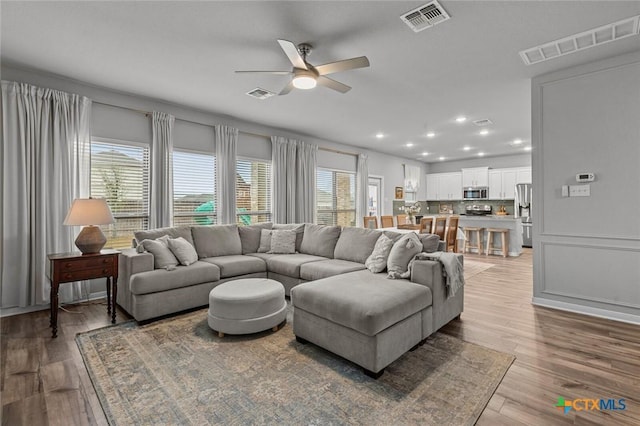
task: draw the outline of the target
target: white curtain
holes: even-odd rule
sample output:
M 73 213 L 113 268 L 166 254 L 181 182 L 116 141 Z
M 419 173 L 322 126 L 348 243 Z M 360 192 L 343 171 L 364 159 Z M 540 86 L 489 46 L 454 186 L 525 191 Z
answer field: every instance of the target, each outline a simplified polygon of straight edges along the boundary
M 273 221 L 277 223 L 315 222 L 315 189 L 316 181 L 317 145 L 294 140 L 290 140 L 282 137 L 272 136 L 273 202 Z
M 358 154 L 357 161 L 356 184 L 356 224 L 360 227 L 364 226 L 363 217 L 369 215 L 368 206 L 369 195 L 368 192 L 368 158 L 367 154 Z
M 404 181 L 405 191 L 414 192 L 418 192 L 420 184 L 421 167 L 415 166 L 405 165 L 404 166 L 405 183 Z
M 150 229 L 171 226 L 173 215 L 173 165 L 172 161 L 173 145 L 173 131 L 175 119 L 171 114 L 153 111 L 152 130 L 151 161 L 150 170 L 151 174 L 150 191 L 150 212 L 149 225 Z
M 220 125 L 214 127 L 215 128 L 216 173 L 216 201 L 217 223 L 222 224 L 232 224 L 237 222 L 236 217 L 236 150 L 238 135 L 238 129 Z
M 74 198 L 89 197 L 90 166 L 91 100 L 85 97 L 21 83 L 3 81 L 1 110 L 2 122 L 1 143 L 0 197 L 2 204 L 0 227 L 2 268 L 0 278 L 3 308 L 48 304 L 50 283 L 47 277 L 48 262 L 46 254 L 73 251 L 75 234 L 81 229 L 62 225 L 63 221 Z M 59 293 L 62 302 L 85 298 L 89 288 L 78 283 L 62 284 Z

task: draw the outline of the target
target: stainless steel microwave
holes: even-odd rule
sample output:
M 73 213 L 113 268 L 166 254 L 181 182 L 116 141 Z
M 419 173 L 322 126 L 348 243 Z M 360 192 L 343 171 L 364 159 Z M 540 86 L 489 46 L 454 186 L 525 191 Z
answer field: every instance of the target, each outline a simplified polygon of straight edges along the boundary
M 468 187 L 463 189 L 463 198 L 466 200 L 480 200 L 488 198 L 488 187 Z

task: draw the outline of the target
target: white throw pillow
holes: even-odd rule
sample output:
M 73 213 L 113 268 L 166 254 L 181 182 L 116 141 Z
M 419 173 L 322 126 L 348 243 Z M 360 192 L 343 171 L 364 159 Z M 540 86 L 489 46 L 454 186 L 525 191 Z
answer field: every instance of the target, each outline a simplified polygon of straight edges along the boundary
M 198 260 L 198 255 L 194 247 L 185 239 L 181 237 L 176 238 L 170 238 L 168 241 L 168 247 L 174 255 L 177 258 L 181 265 L 188 266 L 194 263 Z
M 262 229 L 261 232 L 260 243 L 259 247 L 257 251 L 259 253 L 266 253 L 270 251 L 271 247 L 271 236 L 273 231 L 269 229 Z
M 387 266 L 387 262 L 389 255 L 394 243 L 390 238 L 383 234 L 378 239 L 370 256 L 365 260 L 365 266 L 373 273 L 378 273 L 383 271 Z
M 400 274 L 407 272 L 409 263 L 414 256 L 419 253 L 422 252 L 423 246 L 416 233 L 412 232 L 406 234 L 395 243 L 390 251 L 387 263 L 388 277 L 391 278 L 395 278 L 396 274 Z
M 279 254 L 291 254 L 295 253 L 296 232 L 292 230 L 273 230 L 271 233 L 270 250 L 266 253 Z
M 167 241 L 170 237 L 167 236 L 153 240 L 147 239 L 140 242 L 145 250 L 153 254 L 154 258 L 154 265 L 155 269 L 160 269 L 173 268 L 178 265 L 178 261 L 174 255 L 168 247 Z

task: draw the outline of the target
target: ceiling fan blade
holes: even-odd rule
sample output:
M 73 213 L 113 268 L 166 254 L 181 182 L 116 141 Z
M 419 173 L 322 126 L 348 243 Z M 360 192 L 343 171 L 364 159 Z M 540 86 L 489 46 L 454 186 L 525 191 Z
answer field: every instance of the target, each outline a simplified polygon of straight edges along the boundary
M 293 81 L 290 81 L 281 91 L 278 95 L 285 95 L 289 93 L 294 87 L 293 85 Z
M 326 75 L 338 72 L 343 71 L 360 68 L 369 67 L 370 65 L 368 58 L 364 56 L 338 61 L 317 66 L 315 66 L 316 71 L 321 75 Z
M 337 91 L 341 93 L 345 93 L 352 89 L 351 87 L 337 81 L 324 76 L 319 76 L 316 81 L 321 85 Z
M 290 71 L 269 71 L 249 70 L 244 70 L 242 71 L 235 71 L 235 73 L 262 73 L 278 75 L 289 75 L 293 73 Z
M 284 52 L 287 56 L 294 67 L 307 70 L 308 68 L 302 57 L 299 53 L 297 48 L 295 44 L 290 41 L 279 39 L 277 40 Z

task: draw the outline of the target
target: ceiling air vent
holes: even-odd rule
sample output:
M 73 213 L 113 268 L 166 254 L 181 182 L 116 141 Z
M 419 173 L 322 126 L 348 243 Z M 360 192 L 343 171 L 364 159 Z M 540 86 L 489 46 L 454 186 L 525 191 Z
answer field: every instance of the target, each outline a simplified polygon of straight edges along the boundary
M 478 126 L 487 126 L 493 124 L 493 122 L 489 119 L 479 119 L 481 120 L 477 120 L 473 121 L 474 124 Z
M 640 33 L 640 15 L 639 15 L 587 31 L 557 40 L 519 52 L 520 56 L 526 65 L 530 65 L 548 60 L 613 41 L 636 35 Z
M 275 95 L 275 93 L 261 88 L 256 88 L 246 93 L 248 95 L 257 99 L 263 100 L 273 96 Z
M 451 18 L 444 9 L 438 2 L 434 0 L 424 5 L 406 13 L 399 17 L 415 32 L 419 32 L 436 25 Z

